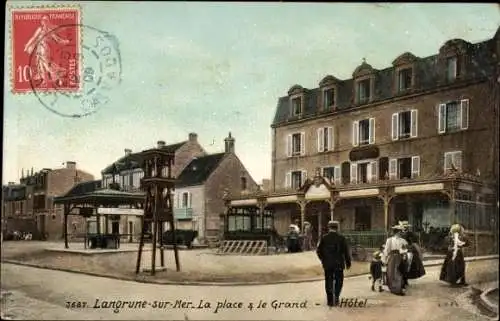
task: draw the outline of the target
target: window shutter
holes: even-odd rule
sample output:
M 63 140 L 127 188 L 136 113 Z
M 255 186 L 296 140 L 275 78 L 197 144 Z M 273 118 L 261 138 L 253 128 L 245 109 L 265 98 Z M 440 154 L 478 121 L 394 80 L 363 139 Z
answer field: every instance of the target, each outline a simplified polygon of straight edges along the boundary
M 336 185 L 340 185 L 341 183 L 341 167 L 339 166 L 335 166 L 334 169 L 334 184 Z
M 441 135 L 441 133 L 445 133 L 446 129 L 446 104 L 441 104 L 439 105 L 438 118 L 438 131 Z
M 341 167 L 342 183 L 345 184 L 349 184 L 350 182 L 350 163 L 347 161 L 342 163 Z
M 397 179 L 397 159 L 389 159 L 389 179 L 393 180 Z
M 411 172 L 412 178 L 418 178 L 420 175 L 420 157 L 418 156 L 413 156 L 411 159 Z
M 190 208 L 192 207 L 192 193 L 190 192 L 188 192 L 188 202 L 187 207 Z
M 317 138 L 318 152 L 323 152 L 324 150 L 324 128 L 319 128 L 317 131 Z
M 455 151 L 452 155 L 452 160 L 455 167 L 458 171 L 462 171 L 462 152 L 460 151 L 456 152 Z
M 358 121 L 354 121 L 353 123 L 352 136 L 352 142 L 353 146 L 358 146 L 359 142 L 359 123 Z
M 327 135 L 328 139 L 327 146 L 329 151 L 332 151 L 333 149 L 333 137 L 333 127 L 328 127 L 328 133 Z
M 177 208 L 181 208 L 182 203 L 181 205 L 180 201 L 180 193 L 176 193 L 176 198 Z
M 303 131 L 300 135 L 300 153 L 301 155 L 305 155 L 305 134 Z
M 293 146 L 292 143 L 292 135 L 290 134 L 287 135 L 286 146 L 286 153 L 287 157 L 291 157 L 292 155 Z
M 399 135 L 399 113 L 396 113 L 392 114 L 392 140 L 397 140 Z
M 366 175 L 366 181 L 367 183 L 371 183 L 372 179 L 372 168 L 371 163 L 369 163 L 367 164 Z M 361 179 L 360 180 L 361 182 Z
M 376 182 L 378 178 L 378 174 L 377 171 L 378 167 L 378 163 L 377 161 L 373 161 L 369 163 L 370 173 L 370 178 L 369 178 L 371 182 Z
M 369 121 L 369 144 L 374 144 L 375 142 L 375 118 L 370 118 Z
M 285 176 L 285 188 L 290 188 L 291 186 L 291 172 L 287 172 Z
M 468 128 L 469 118 L 469 100 L 467 99 L 463 99 L 465 100 L 461 100 L 461 129 L 466 129 Z
M 353 164 L 351 164 L 351 168 L 350 173 L 351 183 L 355 184 L 356 182 L 357 184 L 357 164 L 355 163 Z
M 301 186 L 299 187 L 302 187 L 305 183 L 307 179 L 307 171 L 303 170 L 301 172 Z
M 449 152 L 448 152 L 444 154 L 444 171 L 445 173 L 449 170 L 451 169 L 451 165 L 453 161 L 453 154 Z
M 415 110 L 411 110 L 411 122 L 410 137 L 415 138 L 413 137 L 417 137 L 418 133 L 418 110 L 414 109 Z

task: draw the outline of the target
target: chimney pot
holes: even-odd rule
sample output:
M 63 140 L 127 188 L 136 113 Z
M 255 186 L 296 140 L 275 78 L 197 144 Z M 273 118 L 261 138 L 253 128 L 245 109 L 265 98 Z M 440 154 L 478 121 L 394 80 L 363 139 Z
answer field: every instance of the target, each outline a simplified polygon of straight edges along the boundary
M 157 148 L 162 148 L 166 146 L 166 145 L 165 141 L 161 141 L 161 140 L 157 142 Z
M 76 167 L 76 162 L 72 161 L 67 161 L 66 164 L 66 168 L 71 169 L 75 169 Z
M 125 156 L 129 156 L 132 152 L 132 150 L 130 149 L 126 149 L 124 150 L 125 152 Z
M 197 133 L 191 132 L 193 133 L 189 133 L 189 141 L 195 142 L 197 141 L 197 137 L 198 137 Z

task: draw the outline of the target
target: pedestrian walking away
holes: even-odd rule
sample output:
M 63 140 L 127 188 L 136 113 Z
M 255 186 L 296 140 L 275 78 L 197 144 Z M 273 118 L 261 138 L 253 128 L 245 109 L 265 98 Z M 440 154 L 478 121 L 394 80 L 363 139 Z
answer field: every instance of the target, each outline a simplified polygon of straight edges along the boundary
M 392 293 L 398 295 L 405 295 L 405 284 L 407 269 L 405 258 L 406 258 L 408 244 L 405 239 L 402 238 L 402 232 L 405 226 L 399 225 L 393 226 L 395 233 L 392 237 L 387 239 L 384 251 L 385 263 L 387 266 L 387 284 L 391 292 Z
M 325 290 L 327 298 L 327 305 L 331 307 L 339 305 L 344 278 L 344 269 L 349 269 L 351 265 L 351 260 L 350 253 L 346 238 L 338 232 L 340 223 L 337 221 L 330 221 L 328 224 L 328 233 L 323 236 L 320 241 L 317 248 L 317 254 L 324 270 L 325 282 Z
M 440 280 L 455 286 L 458 285 L 465 286 L 467 285 L 465 277 L 465 262 L 462 248 L 469 245 L 465 237 L 464 227 L 459 224 L 454 224 L 451 228 L 449 234 L 449 245 L 448 252 L 441 269 Z

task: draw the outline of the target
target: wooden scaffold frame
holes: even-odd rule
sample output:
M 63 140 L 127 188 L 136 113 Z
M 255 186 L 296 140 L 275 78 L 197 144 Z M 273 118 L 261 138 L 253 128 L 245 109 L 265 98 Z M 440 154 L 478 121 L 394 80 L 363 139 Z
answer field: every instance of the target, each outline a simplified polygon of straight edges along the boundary
M 141 188 L 145 193 L 144 214 L 142 217 L 142 223 L 136 269 L 136 275 L 140 272 L 143 249 L 146 235 L 151 234 L 152 249 L 151 268 L 151 275 L 155 275 L 156 271 L 156 260 L 157 244 L 159 245 L 160 253 L 160 265 L 163 270 L 165 268 L 163 235 L 165 222 L 169 223 L 175 241 L 176 238 L 173 210 L 173 192 L 175 188 L 175 179 L 172 175 L 172 168 L 174 164 L 174 153 L 162 149 L 162 142 L 158 142 L 157 148 L 146 150 L 140 153 L 136 156 L 144 172 L 144 176 L 141 180 Z M 176 264 L 176 270 L 180 272 L 180 264 L 177 244 L 174 242 L 173 246 Z

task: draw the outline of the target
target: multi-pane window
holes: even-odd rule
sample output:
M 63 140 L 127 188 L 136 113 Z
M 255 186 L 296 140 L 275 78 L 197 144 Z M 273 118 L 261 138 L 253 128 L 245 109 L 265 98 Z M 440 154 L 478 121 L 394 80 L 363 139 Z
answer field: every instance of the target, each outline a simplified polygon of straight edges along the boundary
M 303 133 L 296 133 L 287 135 L 286 149 L 287 149 L 286 153 L 288 157 L 296 156 L 305 154 L 305 133 L 301 132 Z
M 329 151 L 333 150 L 333 127 L 322 127 L 317 130 L 317 134 L 318 152 L 322 152 Z
M 341 181 L 341 167 L 339 166 L 331 166 L 329 167 L 324 167 L 323 170 L 323 176 L 327 179 L 332 183 L 336 185 L 340 185 Z
M 297 116 L 302 114 L 302 99 L 301 97 L 291 98 L 292 110 L 292 112 L 294 116 Z
M 411 88 L 412 86 L 412 68 L 407 68 L 399 71 L 398 76 L 398 86 L 399 92 L 403 92 Z
M 438 129 L 439 133 L 443 133 L 455 131 L 460 130 L 464 130 L 468 128 L 469 116 L 469 99 L 463 99 L 463 100 L 444 103 L 439 105 L 438 118 Z
M 298 170 L 296 171 L 291 171 L 286 174 L 285 181 L 285 188 L 297 189 L 301 187 L 304 183 L 307 177 L 307 172 L 303 170 Z
M 395 140 L 413 137 L 417 137 L 417 127 L 418 129 L 417 121 L 417 117 L 418 113 L 417 110 L 413 110 L 409 111 L 405 111 L 392 114 L 392 139 Z
M 351 163 L 350 171 L 350 175 L 351 183 L 355 184 L 360 183 L 368 183 L 376 181 L 378 177 L 378 161 L 364 161 L 366 162 Z
M 183 192 L 182 195 L 182 208 L 191 208 L 191 201 L 192 203 L 191 197 L 191 193 L 187 192 Z
M 411 156 L 413 157 L 393 158 L 389 159 L 389 179 L 393 180 L 398 179 L 407 179 L 418 178 L 420 175 L 420 156 Z
M 364 79 L 366 80 L 362 80 L 358 81 L 357 86 L 357 97 L 358 103 L 365 103 L 369 101 L 371 92 L 370 87 L 370 79 Z
M 353 122 L 353 131 L 352 136 L 353 142 L 353 146 L 372 144 L 376 143 L 375 142 L 375 118 L 363 119 L 365 120 L 357 121 Z
M 444 171 L 445 173 L 451 170 L 455 170 L 460 171 L 462 170 L 462 152 L 460 151 L 454 151 L 452 152 L 448 152 L 444 153 Z
M 334 107 L 335 103 L 335 92 L 334 88 L 323 89 L 323 109 L 326 110 L 330 109 L 330 108 Z

